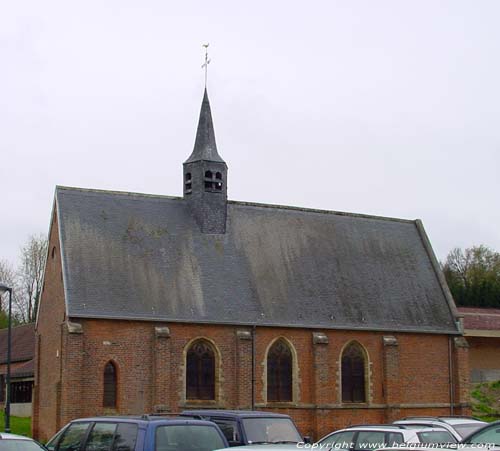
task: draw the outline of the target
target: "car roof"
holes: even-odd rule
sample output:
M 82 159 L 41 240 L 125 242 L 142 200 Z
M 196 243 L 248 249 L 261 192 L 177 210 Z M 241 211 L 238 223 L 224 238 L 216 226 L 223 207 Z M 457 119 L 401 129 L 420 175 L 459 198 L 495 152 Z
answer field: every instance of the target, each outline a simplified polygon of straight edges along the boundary
M 435 417 L 429 416 L 422 416 L 420 417 L 416 416 L 414 417 L 407 417 L 394 423 L 401 423 L 402 421 L 415 422 L 422 422 L 426 421 L 433 422 L 431 421 L 445 423 L 452 425 L 459 424 L 484 423 L 486 422 L 474 417 L 464 416 L 439 416 Z
M 205 425 L 214 426 L 213 422 L 204 420 L 187 418 L 177 416 L 173 417 L 168 417 L 143 415 L 141 416 L 109 416 L 91 417 L 75 419 L 70 423 L 79 422 L 118 422 L 140 424 L 147 424 L 152 422 L 170 425 L 190 424 L 195 425 Z
M 11 440 L 19 440 L 34 441 L 30 438 L 25 436 L 2 432 L 1 434 L 0 432 L 0 439 Z
M 188 415 L 211 416 L 221 416 L 230 417 L 249 418 L 253 417 L 272 418 L 290 418 L 289 415 L 261 411 L 241 410 L 224 410 L 220 409 L 214 410 L 184 410 L 180 415 Z

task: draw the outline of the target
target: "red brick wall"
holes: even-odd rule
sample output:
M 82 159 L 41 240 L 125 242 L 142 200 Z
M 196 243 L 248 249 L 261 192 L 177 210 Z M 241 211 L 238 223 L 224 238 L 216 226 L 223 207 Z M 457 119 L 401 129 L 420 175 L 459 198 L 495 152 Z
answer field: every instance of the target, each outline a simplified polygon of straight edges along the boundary
M 64 295 L 57 218 L 55 214 L 52 221 L 49 239 L 49 249 L 36 332 L 35 377 L 33 404 L 32 433 L 36 436 L 40 434 L 45 439 L 62 426 L 59 417 L 59 390 L 61 375 L 62 336 L 62 326 L 65 318 Z M 52 251 L 55 247 L 53 258 Z
M 41 361 L 40 376 L 41 392 L 48 392 L 40 405 L 40 416 L 52 416 L 38 422 L 38 436 L 44 440 L 56 430 L 55 409 L 55 381 L 61 380 L 62 388 L 59 412 L 61 425 L 75 417 L 112 413 L 102 408 L 104 364 L 112 359 L 118 369 L 118 413 L 125 414 L 152 412 L 156 409 L 174 412 L 193 407 L 230 408 L 252 407 L 252 353 L 251 328 L 227 326 L 100 320 L 80 320 L 83 330 L 82 334 L 70 334 L 66 327 L 63 334 L 64 350 L 61 378 L 55 377 L 55 372 L 46 365 L 58 340 L 51 341 L 41 332 Z M 435 414 L 448 414 L 450 401 L 448 344 L 448 336 L 417 334 L 392 334 L 396 340 L 394 347 L 384 346 L 384 332 L 322 331 L 329 343 L 313 344 L 312 330 L 285 328 L 258 328 L 256 330 L 255 383 L 255 407 L 260 410 L 271 410 L 291 414 L 303 434 L 318 438 L 335 429 L 354 423 L 383 422 L 396 415 Z M 218 352 L 216 401 L 198 403 L 185 401 L 185 351 L 188 344 L 197 337 L 204 337 L 215 345 Z M 295 360 L 294 402 L 281 404 L 267 403 L 265 385 L 266 351 L 277 337 L 283 337 L 293 345 Z M 341 351 L 353 339 L 364 347 L 368 356 L 367 369 L 367 403 L 354 406 L 342 405 L 339 388 Z M 467 349 L 461 348 L 455 362 L 462 362 Z M 454 378 L 461 378 L 462 365 L 454 369 Z M 167 326 L 170 332 L 168 337 L 155 328 Z M 460 388 L 462 402 L 465 393 L 463 382 Z M 248 334 L 236 334 L 241 330 Z

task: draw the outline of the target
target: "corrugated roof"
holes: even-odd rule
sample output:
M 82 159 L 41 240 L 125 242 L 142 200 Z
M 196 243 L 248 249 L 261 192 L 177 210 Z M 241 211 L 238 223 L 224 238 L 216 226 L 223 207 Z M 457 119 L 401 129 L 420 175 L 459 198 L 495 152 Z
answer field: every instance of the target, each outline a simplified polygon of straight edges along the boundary
M 340 213 L 232 202 L 228 204 L 227 232 L 223 235 L 201 234 L 191 215 L 187 203 L 180 198 L 57 187 L 56 192 L 68 316 L 279 326 L 457 333 L 454 318 L 421 235 L 415 222 Z
M 11 362 L 27 361 L 33 359 L 35 352 L 35 334 L 34 323 L 13 327 L 11 331 Z M 0 364 L 3 364 L 7 362 L 7 354 L 8 328 L 0 329 Z
M 463 315 L 464 328 L 470 330 L 495 330 L 500 331 L 500 309 L 488 308 L 466 307 L 459 307 L 458 309 L 459 313 Z

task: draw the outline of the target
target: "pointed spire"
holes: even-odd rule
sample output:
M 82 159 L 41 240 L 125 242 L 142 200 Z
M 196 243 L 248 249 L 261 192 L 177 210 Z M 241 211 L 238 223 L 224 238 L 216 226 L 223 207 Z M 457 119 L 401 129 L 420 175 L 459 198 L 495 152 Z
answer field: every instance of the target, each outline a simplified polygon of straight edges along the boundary
M 206 161 L 219 162 L 224 163 L 224 161 L 217 152 L 214 129 L 212 119 L 211 110 L 206 88 L 205 89 L 200 114 L 196 138 L 194 148 L 191 156 L 184 163 L 189 163 L 202 160 Z

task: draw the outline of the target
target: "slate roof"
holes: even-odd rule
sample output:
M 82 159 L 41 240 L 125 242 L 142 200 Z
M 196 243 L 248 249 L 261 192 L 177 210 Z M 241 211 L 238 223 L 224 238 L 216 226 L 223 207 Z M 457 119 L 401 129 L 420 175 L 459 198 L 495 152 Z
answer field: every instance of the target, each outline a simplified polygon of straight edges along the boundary
M 11 328 L 11 340 L 12 345 L 11 350 L 11 362 L 18 362 L 30 360 L 34 358 L 35 350 L 35 327 L 34 323 L 13 327 Z M 0 330 L 0 364 L 5 364 L 7 361 L 7 353 L 8 329 L 6 328 Z
M 220 235 L 202 234 L 191 215 L 187 203 L 182 198 L 56 187 L 56 204 L 62 253 L 67 315 L 74 318 L 83 317 L 232 324 L 446 333 L 458 333 L 453 312 L 454 307 L 438 277 L 437 264 L 419 222 L 296 208 L 232 202 L 228 203 L 227 233 Z

